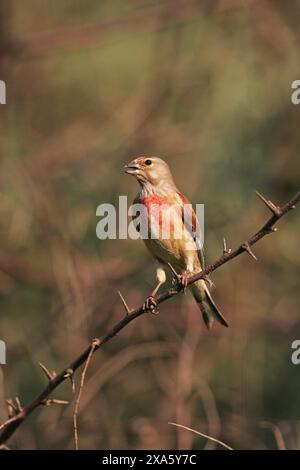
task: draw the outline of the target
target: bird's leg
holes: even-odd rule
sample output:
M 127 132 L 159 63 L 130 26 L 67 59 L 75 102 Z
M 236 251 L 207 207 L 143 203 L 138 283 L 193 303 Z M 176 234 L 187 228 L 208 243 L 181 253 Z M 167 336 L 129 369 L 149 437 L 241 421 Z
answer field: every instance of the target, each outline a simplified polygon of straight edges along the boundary
M 170 263 L 168 263 L 168 265 L 174 275 L 173 282 L 174 287 L 178 288 L 184 292 L 187 286 L 187 282 L 188 278 L 192 273 L 192 271 L 187 270 L 180 274 L 179 275 Z M 210 278 L 207 274 L 203 279 L 211 289 L 216 287 L 214 283 Z
M 169 262 L 168 265 L 174 275 L 173 282 L 173 286 L 179 290 L 185 292 L 186 288 L 188 284 L 188 278 L 191 273 L 191 272 L 187 270 L 182 272 L 181 274 L 178 274 L 171 264 Z
M 179 290 L 181 290 L 184 294 L 188 284 L 188 278 L 191 273 L 190 273 L 187 271 L 183 271 L 182 273 L 177 276 L 179 277 L 175 279 L 175 281 Z
M 155 296 L 162 284 L 160 281 L 155 288 L 146 300 L 143 305 L 143 310 L 145 311 L 149 311 L 150 313 L 157 314 L 159 313 L 158 310 L 157 302 L 156 301 Z
M 166 280 L 166 275 L 164 270 L 160 267 L 158 267 L 156 271 L 156 275 L 158 282 L 158 283 L 155 288 L 150 295 L 146 300 L 143 305 L 144 312 L 145 311 L 149 311 L 149 312 L 154 314 L 158 314 L 159 312 L 157 304 L 155 297 L 158 291 L 161 286 Z

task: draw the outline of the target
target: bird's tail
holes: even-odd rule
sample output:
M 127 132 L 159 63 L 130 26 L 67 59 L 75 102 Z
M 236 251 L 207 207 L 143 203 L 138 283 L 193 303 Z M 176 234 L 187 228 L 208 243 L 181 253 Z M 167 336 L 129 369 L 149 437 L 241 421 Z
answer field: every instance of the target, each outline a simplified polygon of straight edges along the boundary
M 204 322 L 208 329 L 211 329 L 214 319 L 215 319 L 224 326 L 228 327 L 228 324 L 223 316 L 217 307 L 213 300 L 206 284 L 204 280 L 199 280 L 190 286 L 190 289 L 199 307 L 203 317 Z

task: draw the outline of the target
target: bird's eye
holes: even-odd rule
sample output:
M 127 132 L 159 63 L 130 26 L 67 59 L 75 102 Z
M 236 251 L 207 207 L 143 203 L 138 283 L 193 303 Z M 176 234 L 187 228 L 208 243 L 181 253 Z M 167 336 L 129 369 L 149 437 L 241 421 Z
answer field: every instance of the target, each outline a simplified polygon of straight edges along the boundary
M 145 159 L 145 163 L 148 167 L 149 166 L 152 164 L 152 160 L 148 159 L 146 161 Z

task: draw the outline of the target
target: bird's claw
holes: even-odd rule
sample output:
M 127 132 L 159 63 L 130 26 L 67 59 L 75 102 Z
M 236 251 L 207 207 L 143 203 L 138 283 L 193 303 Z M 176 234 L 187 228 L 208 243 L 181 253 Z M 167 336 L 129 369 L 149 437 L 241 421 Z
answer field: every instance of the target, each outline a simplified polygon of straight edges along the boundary
M 189 274 L 186 272 L 181 273 L 183 274 L 177 274 L 177 275 L 173 280 L 173 286 L 184 293 L 188 284 L 188 278 Z
M 146 313 L 147 311 L 155 315 L 157 315 L 159 312 L 158 306 L 154 296 L 150 295 L 146 300 L 143 305 L 143 309 Z

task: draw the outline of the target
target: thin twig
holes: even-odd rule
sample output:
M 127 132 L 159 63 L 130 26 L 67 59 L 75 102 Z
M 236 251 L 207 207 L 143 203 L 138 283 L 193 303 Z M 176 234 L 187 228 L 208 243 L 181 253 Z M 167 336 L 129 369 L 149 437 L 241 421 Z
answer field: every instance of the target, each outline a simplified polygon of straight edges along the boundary
M 170 422 L 167 424 L 171 425 L 187 430 L 207 439 L 219 444 L 228 450 L 235 450 L 229 446 L 225 443 L 215 438 L 200 432 L 188 427 L 177 423 Z
M 70 364 L 52 379 L 41 393 L 37 396 L 15 416 L 8 420 L 0 426 L 0 445 L 6 442 L 27 417 L 62 383 L 69 377 L 68 371 L 72 370 L 74 372 L 88 360 L 92 349 L 92 354 L 104 344 L 114 337 L 131 322 L 146 313 L 142 305 L 140 307 L 127 314 L 106 333 L 98 339 L 99 343 L 95 346 L 93 342 Z M 245 243 L 250 247 L 267 235 L 273 232 L 275 223 L 290 211 L 296 207 L 300 200 L 300 193 L 298 191 L 290 201 L 280 208 L 280 213 L 272 215 L 262 227 L 251 237 L 237 248 L 229 253 L 223 253 L 221 257 L 198 273 L 188 277 L 187 283 L 191 284 L 203 278 L 223 265 L 246 251 L 245 247 Z M 180 291 L 180 287 L 177 288 L 173 287 L 163 292 L 157 296 L 156 301 L 157 305 L 177 295 Z
M 95 350 L 100 344 L 98 339 L 95 339 L 92 344 L 92 346 L 85 364 L 81 377 L 79 389 L 77 397 L 75 404 L 73 416 L 74 440 L 75 450 L 79 450 L 78 429 L 78 421 L 77 421 L 79 409 L 80 400 L 81 398 L 85 380 L 86 374 L 90 364 L 93 354 Z
M 279 450 L 287 450 L 287 448 L 284 440 L 283 435 L 278 425 L 275 424 L 271 422 L 265 421 L 264 420 L 261 424 L 262 427 L 271 429 L 272 431 Z

